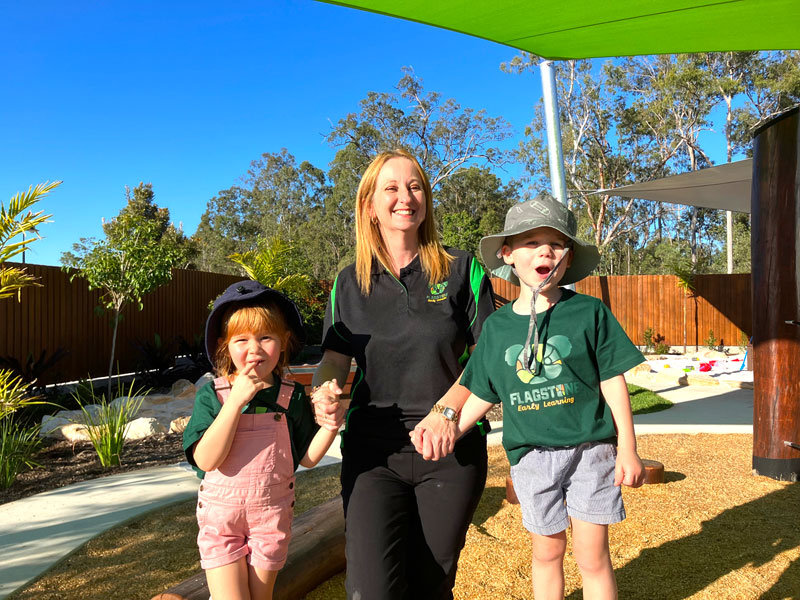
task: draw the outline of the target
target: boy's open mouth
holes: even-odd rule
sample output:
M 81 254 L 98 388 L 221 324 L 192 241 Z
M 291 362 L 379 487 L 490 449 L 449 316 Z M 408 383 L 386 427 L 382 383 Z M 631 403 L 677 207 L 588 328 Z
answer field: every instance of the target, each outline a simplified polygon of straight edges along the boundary
M 536 272 L 544 276 L 548 275 L 551 271 L 552 269 L 549 267 L 545 266 L 541 266 L 536 268 Z

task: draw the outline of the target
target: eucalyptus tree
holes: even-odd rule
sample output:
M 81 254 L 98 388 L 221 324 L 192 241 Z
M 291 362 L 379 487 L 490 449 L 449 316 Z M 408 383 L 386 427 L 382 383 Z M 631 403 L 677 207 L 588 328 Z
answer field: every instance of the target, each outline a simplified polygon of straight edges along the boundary
M 713 130 L 710 114 L 718 100 L 718 93 L 708 69 L 690 55 L 662 55 L 650 57 L 634 57 L 626 59 L 623 63 L 626 85 L 623 89 L 632 96 L 629 112 L 636 119 L 645 124 L 666 149 L 665 154 L 676 171 L 694 171 L 713 164 L 701 143 L 701 134 Z M 696 266 L 698 262 L 698 209 L 692 206 L 689 211 L 689 241 L 691 252 L 691 264 Z
M 511 154 L 500 149 L 498 145 L 512 135 L 511 126 L 501 117 L 490 117 L 486 111 L 463 107 L 453 98 L 444 99 L 440 93 L 425 91 L 422 80 L 408 67 L 404 67 L 402 77 L 393 92 L 370 92 L 360 102 L 360 112 L 347 114 L 333 126 L 327 137 L 330 144 L 347 152 L 347 158 L 341 161 L 352 169 L 359 178 L 371 158 L 379 152 L 403 147 L 417 158 L 429 177 L 434 188 L 459 171 L 472 165 L 500 167 L 511 159 Z
M 324 205 L 329 190 L 325 173 L 307 161 L 300 162 L 285 148 L 276 153 L 266 153 L 252 162 L 239 184 L 221 192 L 209 201 L 193 239 L 199 248 L 198 265 L 202 269 L 219 272 L 233 272 L 236 268 L 227 258 L 230 254 L 247 252 L 255 247 L 260 237 L 280 236 L 288 240 L 298 236 L 312 211 Z
M 618 187 L 637 180 L 653 178 L 665 174 L 667 162 L 671 156 L 658 156 L 663 147 L 641 121 L 628 110 L 625 101 L 625 79 L 610 60 L 597 68 L 591 61 L 563 61 L 555 63 L 559 113 L 569 201 L 578 214 L 582 236 L 593 240 L 603 254 L 612 247 L 618 238 L 630 240 L 638 232 L 647 231 L 659 214 L 653 206 L 634 199 L 623 199 L 610 193 L 597 193 L 597 190 Z M 536 116 L 527 129 L 525 139 L 520 143 L 518 158 L 524 167 L 527 175 L 525 182 L 535 190 L 549 189 L 549 164 L 546 146 L 546 131 L 543 116 L 543 108 L 540 103 L 536 108 Z M 536 57 L 523 55 L 503 65 L 504 69 L 522 73 L 536 65 Z

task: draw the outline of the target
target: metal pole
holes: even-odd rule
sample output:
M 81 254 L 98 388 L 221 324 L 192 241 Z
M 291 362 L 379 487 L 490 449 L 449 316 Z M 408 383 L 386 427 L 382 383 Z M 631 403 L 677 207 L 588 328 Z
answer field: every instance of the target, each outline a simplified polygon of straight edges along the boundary
M 569 208 L 571 204 L 567 196 L 559 115 L 557 91 L 555 77 L 555 72 L 550 61 L 544 60 L 540 64 L 546 128 L 552 193 L 556 199 Z M 563 286 L 574 291 L 575 284 Z
M 540 64 L 545 115 L 551 184 L 553 196 L 566 206 L 570 206 L 567 195 L 566 184 L 563 162 L 563 156 L 555 76 L 555 72 L 550 61 L 544 60 Z

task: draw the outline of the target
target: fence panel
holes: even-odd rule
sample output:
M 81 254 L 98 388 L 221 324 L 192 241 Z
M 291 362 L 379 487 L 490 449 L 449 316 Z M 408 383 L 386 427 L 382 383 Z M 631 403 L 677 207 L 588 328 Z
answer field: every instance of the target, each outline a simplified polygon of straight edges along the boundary
M 35 361 L 44 350 L 50 355 L 61 347 L 70 353 L 45 375 L 43 383 L 101 376 L 107 374 L 112 340 L 111 313 L 98 315 L 96 309 L 100 304 L 100 291 L 89 291 L 86 281 L 77 277 L 70 283 L 69 275 L 56 266 L 24 265 L 29 273 L 39 278 L 42 287 L 27 288 L 22 291 L 21 302 L 11 299 L 0 301 L 0 357 L 12 357 L 23 363 L 31 356 Z M 133 305 L 127 305 L 123 310 L 117 336 L 115 358 L 120 374 L 135 370 L 140 354 L 133 344 L 137 340 L 153 342 L 155 333 L 159 335 L 164 343 L 172 343 L 179 335 L 191 343 L 202 336 L 209 303 L 229 285 L 242 277 L 176 269 L 172 281 L 144 297 L 142 312 Z
M 695 292 L 687 296 L 678 286 L 678 277 L 667 275 L 615 276 L 593 276 L 576 283 L 576 291 L 599 298 L 611 309 L 632 341 L 638 345 L 642 345 L 644 331 L 649 327 L 670 346 L 704 346 L 713 333 L 717 344 L 742 345 L 752 335 L 750 274 L 709 274 L 695 276 Z M 519 297 L 519 287 L 498 278 L 491 278 L 498 306 Z
M 577 291 L 598 297 L 610 307 L 634 343 L 642 344 L 644 330 L 651 327 L 668 345 L 682 347 L 685 333 L 688 346 L 704 345 L 711 330 L 718 343 L 736 346 L 751 335 L 751 309 L 750 274 L 738 275 L 698 275 L 695 280 L 696 294 L 688 297 L 678 288 L 675 276 L 597 276 L 586 278 L 576 285 Z M 109 314 L 98 316 L 95 309 L 99 306 L 100 291 L 90 291 L 85 281 L 79 278 L 69 282 L 69 274 L 56 267 L 24 265 L 44 286 L 22 290 L 21 302 L 11 299 L 0 301 L 0 357 L 12 357 L 24 363 L 30 354 L 35 360 L 44 350 L 49 355 L 61 348 L 70 352 L 48 375 L 45 383 L 106 375 L 108 368 L 112 333 Z M 130 305 L 125 308 L 118 332 L 116 359 L 121 373 L 134 371 L 140 355 L 133 343 L 137 340 L 152 342 L 157 333 L 166 344 L 181 336 L 190 343 L 202 336 L 209 302 L 240 277 L 187 270 L 174 270 L 173 280 L 145 297 L 142 312 Z M 492 281 L 498 306 L 518 298 L 520 288 L 494 277 Z

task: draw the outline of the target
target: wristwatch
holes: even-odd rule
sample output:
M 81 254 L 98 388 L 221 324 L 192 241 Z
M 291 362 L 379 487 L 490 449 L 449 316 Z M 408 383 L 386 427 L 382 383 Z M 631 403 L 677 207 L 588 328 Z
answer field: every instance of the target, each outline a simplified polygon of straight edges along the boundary
M 430 412 L 433 413 L 440 414 L 446 419 L 452 422 L 457 422 L 458 418 L 458 412 L 452 408 L 442 405 L 437 403 L 433 405 Z

